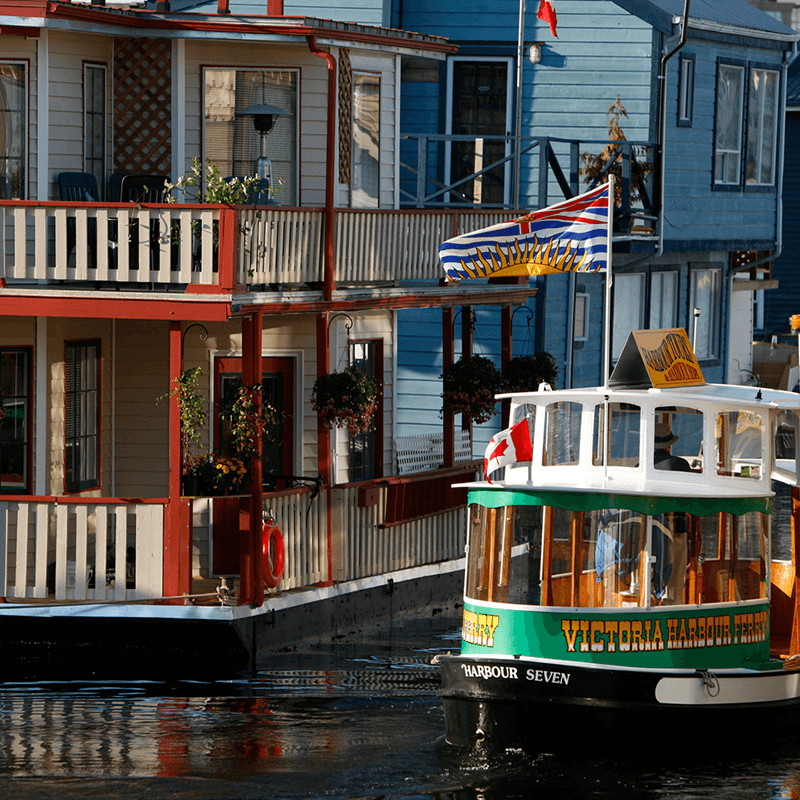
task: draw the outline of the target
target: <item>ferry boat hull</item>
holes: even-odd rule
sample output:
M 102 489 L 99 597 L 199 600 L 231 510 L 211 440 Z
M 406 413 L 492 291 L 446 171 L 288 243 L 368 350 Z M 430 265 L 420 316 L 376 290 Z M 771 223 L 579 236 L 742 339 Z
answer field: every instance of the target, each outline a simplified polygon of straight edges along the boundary
M 800 705 L 800 672 L 783 669 L 780 661 L 773 670 L 727 670 L 720 672 L 697 670 L 637 670 L 552 662 L 527 658 L 497 658 L 442 656 L 439 660 L 442 672 L 442 696 L 446 727 L 446 739 L 450 744 L 496 750 L 515 748 L 538 753 L 572 749 L 588 737 L 595 750 L 648 750 L 654 746 L 650 733 L 668 734 L 673 730 L 690 731 L 695 723 L 703 730 L 714 730 L 713 745 L 730 748 L 742 742 L 742 729 L 759 730 L 759 737 L 774 735 L 782 739 L 792 734 Z M 679 736 L 674 745 L 685 748 L 686 740 Z

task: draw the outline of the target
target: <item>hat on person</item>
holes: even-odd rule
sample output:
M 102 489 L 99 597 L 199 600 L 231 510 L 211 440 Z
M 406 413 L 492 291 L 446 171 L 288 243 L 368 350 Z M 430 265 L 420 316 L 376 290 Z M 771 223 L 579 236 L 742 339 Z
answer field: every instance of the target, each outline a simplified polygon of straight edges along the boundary
M 664 448 L 670 446 L 679 440 L 679 437 L 672 432 L 670 423 L 666 422 L 658 422 L 655 427 L 655 436 L 654 441 L 657 448 Z

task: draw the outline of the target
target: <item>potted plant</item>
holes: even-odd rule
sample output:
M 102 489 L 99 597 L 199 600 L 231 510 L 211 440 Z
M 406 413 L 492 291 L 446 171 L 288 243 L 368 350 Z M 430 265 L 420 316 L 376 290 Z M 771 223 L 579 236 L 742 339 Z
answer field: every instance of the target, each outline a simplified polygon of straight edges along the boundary
M 618 146 L 616 142 L 626 141 L 626 137 L 620 126 L 620 118 L 629 116 L 618 95 L 608 110 L 609 120 L 607 127 L 609 143 L 599 154 L 584 153 L 580 154 L 580 176 L 588 185 L 596 182 L 607 173 L 612 173 L 619 179 L 615 181 L 615 206 L 620 207 L 622 203 L 622 186 L 620 178 L 622 173 L 621 156 L 617 157 Z M 646 178 L 653 170 L 653 163 L 638 161 L 632 152 L 631 175 L 631 202 L 638 200 Z M 609 162 L 615 159 L 613 164 L 609 167 Z
M 481 356 L 473 356 L 469 358 L 462 358 L 443 373 L 443 396 L 444 406 L 454 413 L 462 413 L 478 424 L 488 421 L 495 413 L 495 395 L 501 388 L 501 375 L 490 359 Z
M 325 427 L 340 426 L 346 425 L 350 434 L 354 436 L 366 432 L 371 426 L 378 404 L 380 385 L 378 380 L 361 372 L 357 367 L 352 366 L 341 372 L 334 372 L 316 379 L 313 387 L 311 400 L 313 409 L 318 413 L 320 420 Z
M 249 463 L 258 453 L 258 440 L 259 432 L 263 433 L 264 429 L 279 422 L 281 416 L 271 403 L 264 399 L 262 383 L 249 386 L 241 386 L 237 389 L 233 400 L 229 407 L 222 412 L 222 417 L 229 420 L 232 450 L 235 458 Z
M 537 391 L 541 383 L 554 384 L 557 374 L 556 360 L 548 353 L 544 351 L 534 355 L 519 356 L 511 359 L 502 372 L 502 390 L 508 392 Z
M 200 367 L 182 372 L 181 376 L 173 380 L 174 387 L 167 393 L 158 398 L 158 401 L 173 397 L 177 400 L 180 417 L 180 428 L 182 459 L 182 467 L 184 478 L 184 494 L 195 495 L 199 493 L 199 487 L 196 480 L 197 474 L 195 467 L 199 464 L 203 457 L 195 453 L 196 443 L 200 441 L 206 418 L 205 400 L 199 385 L 199 379 L 203 373 Z

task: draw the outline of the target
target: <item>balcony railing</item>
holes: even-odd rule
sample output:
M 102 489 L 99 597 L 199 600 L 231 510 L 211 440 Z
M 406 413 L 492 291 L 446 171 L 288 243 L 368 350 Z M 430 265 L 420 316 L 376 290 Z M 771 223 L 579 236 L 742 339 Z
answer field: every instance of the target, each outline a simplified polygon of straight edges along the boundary
M 314 208 L 287 209 L 272 207 L 164 204 L 149 205 L 15 201 L 0 201 L 0 246 L 5 257 L 0 265 L 0 277 L 9 285 L 46 284 L 49 288 L 87 284 L 133 289 L 194 291 L 198 287 L 213 287 L 220 292 L 232 292 L 238 287 L 297 286 L 317 285 L 325 281 L 327 265 L 324 258 L 325 211 Z M 333 210 L 333 281 L 344 284 L 397 283 L 410 280 L 438 280 L 442 274 L 438 258 L 438 244 L 454 235 L 504 221 L 512 214 L 502 210 L 421 211 L 347 210 Z

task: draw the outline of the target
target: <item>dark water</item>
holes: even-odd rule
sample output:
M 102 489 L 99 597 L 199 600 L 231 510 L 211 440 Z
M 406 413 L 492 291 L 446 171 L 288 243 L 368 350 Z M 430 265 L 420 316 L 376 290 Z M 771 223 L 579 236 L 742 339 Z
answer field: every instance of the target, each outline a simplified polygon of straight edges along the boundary
M 800 798 L 800 744 L 788 744 L 780 751 L 755 756 L 707 757 L 705 744 L 715 731 L 633 730 L 629 736 L 651 738 L 656 753 L 661 740 L 685 737 L 684 756 L 647 763 L 626 758 L 625 739 L 620 741 L 619 759 L 595 759 L 587 751 L 570 757 L 509 752 L 488 759 L 471 756 L 447 745 L 443 739 L 443 713 L 435 693 L 439 674 L 429 660 L 434 653 L 459 649 L 458 620 L 437 618 L 406 622 L 325 645 L 303 646 L 262 659 L 258 674 L 249 680 L 211 685 L 108 684 L 0 686 L 0 797 L 18 800 L 60 798 L 189 798 L 225 800 L 327 798 L 408 800 L 504 800 L 508 798 L 662 798 L 669 800 L 704 798 Z

